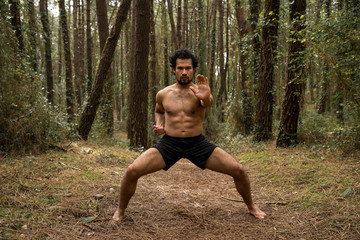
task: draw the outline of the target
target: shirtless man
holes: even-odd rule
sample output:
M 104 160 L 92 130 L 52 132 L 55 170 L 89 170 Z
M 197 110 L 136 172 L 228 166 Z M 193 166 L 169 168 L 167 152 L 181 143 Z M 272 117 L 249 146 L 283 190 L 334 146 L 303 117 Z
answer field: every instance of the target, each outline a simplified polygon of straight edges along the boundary
M 159 91 L 156 96 L 155 119 L 156 125 L 153 126 L 153 131 L 155 135 L 165 134 L 161 140 L 151 148 L 143 153 L 128 167 L 122 180 L 119 205 L 113 216 L 113 221 L 118 222 L 124 217 L 124 213 L 132 196 L 135 192 L 138 179 L 144 175 L 158 171 L 162 169 L 167 170 L 181 158 L 186 158 L 202 169 L 208 169 L 229 175 L 233 177 L 237 191 L 239 192 L 248 208 L 248 212 L 257 218 L 262 219 L 267 215 L 253 203 L 251 195 L 249 179 L 242 165 L 235 159 L 222 149 L 207 141 L 202 134 L 202 124 L 205 114 L 206 109 L 210 106 L 213 100 L 208 83 L 208 79 L 201 75 L 197 75 L 197 86 L 192 81 L 198 61 L 189 50 L 183 49 L 176 51 L 170 59 L 171 66 L 176 77 L 176 83 Z

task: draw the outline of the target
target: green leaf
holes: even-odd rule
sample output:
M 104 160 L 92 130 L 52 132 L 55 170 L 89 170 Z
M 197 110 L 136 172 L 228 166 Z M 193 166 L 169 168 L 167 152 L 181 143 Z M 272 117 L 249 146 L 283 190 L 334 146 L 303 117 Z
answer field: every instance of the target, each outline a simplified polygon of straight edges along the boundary
M 354 191 L 352 187 L 350 187 L 346 189 L 341 195 L 341 197 L 344 197 L 345 198 L 350 196 L 354 194 Z
M 81 218 L 81 221 L 84 223 L 88 223 L 96 219 L 96 216 L 92 216 L 88 217 L 85 217 Z

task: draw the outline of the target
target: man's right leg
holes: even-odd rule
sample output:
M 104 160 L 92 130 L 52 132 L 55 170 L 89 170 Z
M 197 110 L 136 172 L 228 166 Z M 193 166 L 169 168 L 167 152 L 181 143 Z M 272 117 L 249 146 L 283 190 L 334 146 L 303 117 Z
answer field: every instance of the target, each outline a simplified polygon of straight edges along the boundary
M 127 169 L 125 174 L 122 180 L 120 192 L 120 196 L 119 205 L 115 212 L 113 216 L 113 221 L 120 221 L 124 216 L 125 209 L 126 209 L 131 198 L 135 192 L 138 179 L 143 176 L 150 173 L 158 171 L 164 168 L 166 165 L 160 152 L 155 148 L 150 148 L 139 156 Z

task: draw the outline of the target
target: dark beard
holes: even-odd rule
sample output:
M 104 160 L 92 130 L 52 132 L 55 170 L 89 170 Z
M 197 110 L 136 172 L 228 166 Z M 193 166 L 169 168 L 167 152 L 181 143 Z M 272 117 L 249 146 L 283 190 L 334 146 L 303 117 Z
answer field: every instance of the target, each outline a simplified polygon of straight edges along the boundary
M 180 80 L 177 80 L 177 81 L 179 84 L 184 86 L 190 84 L 192 81 L 192 79 L 188 80 L 190 81 L 184 82 Z

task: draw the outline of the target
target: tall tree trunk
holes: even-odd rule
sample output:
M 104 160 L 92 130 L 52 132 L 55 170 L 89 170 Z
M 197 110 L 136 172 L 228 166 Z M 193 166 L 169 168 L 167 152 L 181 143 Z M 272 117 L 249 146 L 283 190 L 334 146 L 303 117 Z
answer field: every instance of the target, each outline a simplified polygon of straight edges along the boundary
M 259 66 L 260 59 L 261 45 L 259 35 L 257 28 L 259 19 L 259 0 L 249 0 L 250 10 L 250 15 L 249 20 L 251 28 L 252 40 L 252 47 L 254 55 L 253 60 L 252 58 L 253 66 L 253 85 L 254 93 L 251 95 L 256 96 L 257 94 L 257 85 L 259 78 L 259 72 L 260 64 Z
M 274 83 L 273 77 L 275 57 L 275 53 L 277 46 L 279 12 L 280 0 L 265 0 L 265 6 L 264 25 L 262 29 L 262 38 L 259 81 L 258 84 L 258 96 L 256 110 L 255 130 L 254 135 L 254 140 L 257 142 L 269 140 L 272 136 L 272 119 L 274 99 L 274 91 L 273 87 Z
M 168 9 L 169 19 L 170 19 L 171 31 L 172 45 L 172 49 L 173 51 L 179 48 L 178 40 L 177 37 L 177 33 L 175 25 L 173 13 L 172 0 L 167 0 Z
M 86 39 L 87 39 L 86 43 L 86 47 L 87 51 L 86 50 L 87 56 L 87 81 L 87 94 L 90 95 L 91 87 L 92 87 L 93 77 L 92 54 L 92 45 L 91 26 L 91 0 L 86 0 L 86 26 L 87 24 L 86 31 Z
M 283 147 L 287 147 L 298 143 L 297 134 L 297 129 L 303 90 L 303 84 L 304 80 L 303 78 L 305 66 L 305 44 L 302 40 L 305 36 L 305 20 L 304 16 L 306 11 L 306 0 L 297 0 L 293 1 L 290 1 L 290 22 L 292 25 L 289 38 L 290 38 L 289 45 L 287 75 L 287 82 L 283 104 L 283 108 L 277 142 L 277 146 Z
M 213 89 L 214 84 L 215 80 L 215 62 L 216 44 L 216 19 L 217 7 L 217 3 L 215 0 L 213 3 L 213 12 L 212 16 L 213 16 L 212 20 L 211 37 L 211 48 L 210 64 L 209 77 L 210 81 L 209 83 L 210 89 Z
M 188 32 L 188 26 L 189 22 L 188 17 L 188 0 L 184 0 L 183 9 L 182 33 L 182 41 L 181 45 L 184 47 L 188 48 L 189 47 Z
M 148 57 L 149 53 L 150 13 L 150 1 L 135 0 L 136 15 L 135 46 L 135 57 L 134 65 L 135 69 L 134 73 L 133 84 L 130 84 L 130 98 L 132 98 L 131 105 L 129 106 L 130 130 L 132 132 L 130 140 L 130 145 L 133 147 L 147 147 L 148 143 L 147 141 L 148 105 Z
M 150 119 L 154 119 L 154 113 L 153 109 L 155 109 L 156 101 L 156 94 L 159 88 L 159 84 L 158 79 L 156 75 L 157 70 L 156 65 L 157 67 L 156 48 L 156 40 L 155 29 L 154 8 L 153 0 L 150 0 L 150 9 L 151 13 L 150 26 L 150 57 L 149 72 L 150 104 Z
M 48 17 L 47 5 L 47 1 L 43 0 L 40 0 L 39 4 L 40 6 L 40 10 L 41 20 L 43 28 L 43 32 L 42 32 L 45 44 L 45 51 L 46 71 L 47 93 L 47 99 L 52 105 L 54 102 L 54 95 L 53 72 L 52 61 L 51 40 L 51 35 Z
M 84 4 L 84 0 L 80 0 L 79 15 L 79 55 L 80 62 L 79 60 L 80 70 L 79 75 L 81 91 L 82 99 L 86 96 L 85 91 L 85 17 Z
M 329 66 L 326 60 L 325 59 L 323 60 L 325 69 L 323 72 L 323 77 L 321 81 L 321 93 L 319 106 L 318 111 L 319 115 L 330 111 L 330 85 L 329 81 L 330 81 L 329 75 L 330 69 L 329 71 Z M 327 20 L 331 19 L 330 18 L 330 13 L 331 1 L 329 0 L 325 0 L 324 2 L 325 8 L 325 12 Z
M 183 38 L 184 36 L 182 34 L 182 9 L 181 5 L 182 1 L 180 0 L 178 0 L 177 9 L 177 34 L 178 48 L 182 48 L 184 47 L 183 42 Z
M 134 1 L 132 5 L 131 16 L 130 40 L 129 59 L 128 65 L 129 69 L 129 89 L 135 88 L 132 85 L 134 84 L 135 80 L 134 81 L 135 75 L 135 63 L 134 65 L 135 57 L 135 43 L 136 35 L 135 37 L 136 27 L 136 14 L 135 1 Z M 128 139 L 133 139 L 132 133 L 133 134 L 134 133 L 131 129 L 131 120 L 129 116 L 127 119 L 127 125 Z M 132 106 L 133 105 L 132 100 L 133 102 L 134 98 L 128 94 L 128 106 Z
M 79 31 L 79 19 L 78 21 L 79 15 L 79 10 L 80 0 L 73 0 L 73 51 L 74 59 L 73 57 L 74 67 L 74 77 L 75 95 L 78 109 L 81 109 L 82 101 L 81 85 L 80 74 L 80 54 L 79 50 L 80 46 L 80 43 L 79 38 L 80 40 Z
M 162 11 L 162 30 L 163 48 L 163 54 L 164 58 L 163 62 L 164 72 L 163 84 L 166 86 L 170 85 L 169 84 L 169 77 L 170 79 L 169 72 L 169 65 L 168 42 L 168 33 L 167 29 L 168 29 L 167 25 L 166 10 L 166 0 L 163 0 Z
M 86 105 L 80 117 L 79 128 L 78 130 L 81 137 L 86 140 L 91 129 L 92 124 L 94 120 L 98 106 L 99 106 L 105 80 L 113 59 L 114 54 L 121 30 L 123 22 L 127 21 L 126 20 L 127 14 L 131 4 L 131 0 L 123 0 L 117 12 L 114 23 L 101 55 L 101 59 L 98 66 L 94 83 L 89 97 Z
M 29 32 L 28 36 L 30 47 L 29 52 L 31 64 L 31 66 L 34 72 L 38 72 L 37 52 L 37 45 L 36 38 L 37 26 L 35 17 L 35 13 L 34 0 L 27 0 L 28 7 L 29 21 L 28 23 L 29 27 Z
M 247 78 L 246 71 L 247 67 L 245 61 L 247 57 L 245 54 L 246 50 L 244 48 L 243 39 L 248 32 L 247 27 L 247 23 L 245 17 L 245 12 L 241 5 L 241 0 L 236 0 L 235 5 L 235 15 L 236 15 L 239 32 L 239 37 L 240 63 L 241 88 L 242 104 L 243 104 L 242 108 L 243 112 L 242 114 L 243 118 L 241 122 L 243 122 L 246 136 L 252 132 L 253 128 L 253 119 L 252 115 L 253 111 L 252 109 L 251 100 L 249 96 L 249 92 L 247 84 Z
M 57 75 L 57 90 L 58 88 L 57 94 L 58 98 L 57 100 L 59 108 L 62 109 L 63 105 L 63 88 L 62 79 L 63 61 L 63 50 L 62 39 L 61 34 L 62 36 L 62 30 L 61 26 L 62 24 L 61 17 L 59 17 L 58 20 L 59 20 L 58 37 L 58 57 L 57 72 L 56 77 Z
M 65 81 L 66 85 L 66 107 L 68 115 L 68 121 L 71 122 L 74 120 L 74 93 L 72 79 L 72 67 L 71 58 L 70 45 L 70 41 L 67 22 L 67 16 L 65 6 L 65 0 L 59 0 L 60 15 L 61 19 L 61 23 L 64 52 L 65 67 L 66 75 Z
M 206 41 L 205 20 L 205 14 L 204 10 L 203 1 L 201 0 L 197 0 L 198 6 L 198 11 L 196 11 L 197 17 L 197 25 L 195 29 L 196 31 L 197 29 L 197 33 L 195 33 L 196 39 L 195 47 L 197 45 L 198 57 L 200 59 L 197 71 L 200 74 L 207 75 L 206 59 L 207 59 L 206 45 Z
M 224 33 L 224 12 L 223 1 L 221 0 L 217 0 L 218 6 L 219 15 L 218 46 L 219 63 L 220 71 L 220 87 L 219 92 L 217 98 L 217 105 L 221 108 L 221 112 L 219 116 L 219 121 L 223 122 L 224 120 L 224 115 L 226 99 L 227 92 L 226 91 L 226 70 L 225 66 L 224 49 L 224 41 L 223 37 Z
M 20 15 L 19 0 L 9 0 L 10 6 L 11 17 L 11 21 L 12 27 L 15 33 L 15 35 L 17 39 L 18 45 L 18 49 L 20 50 L 24 50 L 24 46 L 23 35 L 22 35 Z
M 101 100 L 100 115 L 101 121 L 104 125 L 105 133 L 111 137 L 113 133 L 114 123 L 113 116 L 114 100 L 113 95 L 114 97 L 114 80 L 113 75 L 111 69 L 108 73 L 104 89 L 104 95 Z M 100 0 L 96 0 L 97 18 L 99 32 L 100 46 L 100 51 L 102 51 L 104 47 L 107 38 L 109 34 L 109 26 L 107 12 L 107 5 L 106 1 Z

